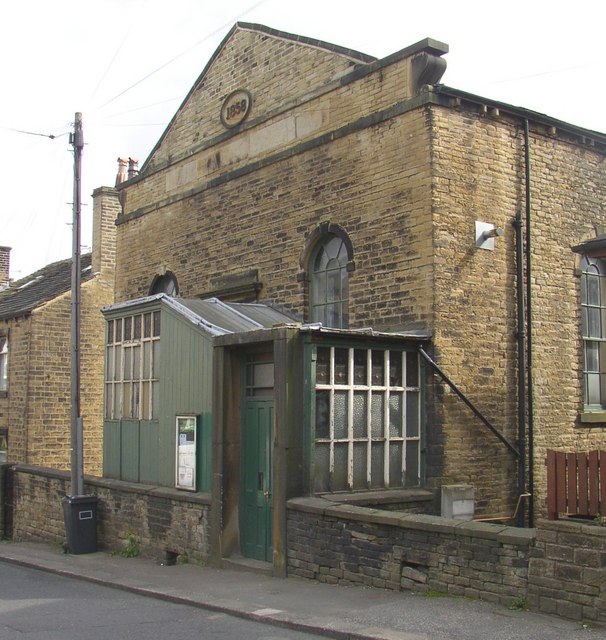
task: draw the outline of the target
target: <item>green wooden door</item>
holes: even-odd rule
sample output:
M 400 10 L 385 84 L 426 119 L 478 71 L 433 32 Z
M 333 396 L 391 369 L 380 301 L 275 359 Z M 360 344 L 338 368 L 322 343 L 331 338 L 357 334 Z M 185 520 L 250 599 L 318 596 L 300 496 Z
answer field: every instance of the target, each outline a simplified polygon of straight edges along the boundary
M 272 435 L 274 405 L 273 400 L 246 398 L 242 431 L 240 519 L 241 553 L 246 557 L 264 561 L 272 561 Z

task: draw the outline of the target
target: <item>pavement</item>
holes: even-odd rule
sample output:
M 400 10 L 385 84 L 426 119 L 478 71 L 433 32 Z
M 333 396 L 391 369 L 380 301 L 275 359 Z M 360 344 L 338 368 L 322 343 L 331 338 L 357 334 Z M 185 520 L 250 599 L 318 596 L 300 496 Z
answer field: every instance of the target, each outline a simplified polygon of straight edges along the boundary
M 435 594 L 431 596 L 355 586 L 336 586 L 293 577 L 282 579 L 235 567 L 219 569 L 190 563 L 170 566 L 148 558 L 125 558 L 120 555 L 103 552 L 75 555 L 64 553 L 61 547 L 44 543 L 2 541 L 0 545 L 0 579 L 3 561 L 124 590 L 146 596 L 220 612 L 280 627 L 343 640 L 573 640 L 606 639 L 606 628 L 567 620 L 558 617 L 517 610 L 486 602 Z

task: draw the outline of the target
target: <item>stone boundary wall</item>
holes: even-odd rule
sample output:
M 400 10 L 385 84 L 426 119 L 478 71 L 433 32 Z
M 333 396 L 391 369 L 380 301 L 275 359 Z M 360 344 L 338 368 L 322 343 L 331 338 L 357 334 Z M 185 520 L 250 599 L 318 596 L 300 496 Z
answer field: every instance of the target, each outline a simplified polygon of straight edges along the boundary
M 535 545 L 531 556 L 529 568 L 528 605 L 533 610 L 579 620 L 606 622 L 606 527 L 572 520 L 559 520 L 555 521 L 543 520 L 538 523 Z
M 606 623 L 606 527 L 571 520 L 539 521 L 536 529 L 527 529 L 335 503 L 323 498 L 297 498 L 287 502 L 288 574 L 332 584 L 355 584 L 395 590 L 436 591 L 451 595 L 477 598 L 505 605 L 526 603 L 531 610 L 573 619 Z M 87 476 L 84 493 L 98 496 L 97 529 L 99 550 L 120 551 L 129 532 L 139 537 L 141 555 L 169 559 L 182 555 L 196 561 L 207 561 L 210 549 L 209 530 L 210 496 Z M 63 544 L 65 533 L 61 501 L 71 486 L 68 472 L 25 465 L 6 466 L 6 520 L 12 523 L 12 539 Z
M 356 584 L 396 590 L 435 591 L 453 595 L 477 598 L 506 605 L 527 606 L 530 610 L 581 621 L 606 623 L 606 527 L 570 520 L 538 521 L 536 529 L 522 529 L 501 525 L 449 519 L 435 516 L 386 511 L 351 505 L 336 504 L 320 498 L 301 498 L 288 501 L 288 574 L 334 584 Z
M 535 536 L 535 529 L 522 529 L 501 525 L 455 520 L 434 516 L 393 512 L 354 506 L 335 505 L 324 499 L 302 498 L 288 501 L 288 574 L 335 584 L 356 584 L 396 590 L 434 591 L 459 596 L 478 598 L 506 605 L 526 597 L 529 559 Z
M 84 494 L 97 496 L 97 541 L 99 550 L 120 551 L 130 533 L 138 538 L 141 555 L 173 560 L 180 556 L 196 561 L 206 561 L 209 554 L 209 525 L 210 495 L 186 493 L 172 489 L 124 482 L 102 478 L 85 477 Z M 70 492 L 70 472 L 17 464 L 9 468 L 12 513 L 12 539 L 17 540 L 29 540 L 63 544 L 66 538 L 61 499 Z

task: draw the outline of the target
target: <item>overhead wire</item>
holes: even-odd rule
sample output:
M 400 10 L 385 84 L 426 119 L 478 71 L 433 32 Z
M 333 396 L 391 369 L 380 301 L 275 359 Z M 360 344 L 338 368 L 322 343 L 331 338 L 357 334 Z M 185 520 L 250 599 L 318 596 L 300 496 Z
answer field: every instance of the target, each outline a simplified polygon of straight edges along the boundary
M 91 102 L 93 100 L 119 55 L 122 49 L 129 38 L 137 21 L 138 21 L 140 14 L 135 9 L 133 18 L 122 40 L 115 51 L 105 70 L 101 76 L 90 97 Z M 141 0 L 141 8 L 142 10 L 148 0 Z
M 111 118 L 118 117 L 131 113 L 138 111 L 141 111 L 146 109 L 176 101 L 177 100 L 182 100 L 182 96 L 175 96 L 175 97 L 160 101 L 152 103 L 142 106 L 129 109 L 116 113 L 108 115 L 107 118 Z
M 173 57 L 96 108 L 91 115 L 96 113 L 164 69 L 226 29 L 243 17 L 267 2 L 269 0 L 259 0 L 217 28 L 189 47 Z M 113 68 L 133 28 L 132 22 L 125 36 L 121 41 L 104 71 L 101 75 L 91 95 L 90 100 L 92 102 Z M 45 258 L 46 263 L 50 258 L 50 248 L 58 240 L 57 236 L 61 235 L 60 220 L 63 216 L 65 202 L 57 202 L 54 213 L 55 224 L 53 228 L 53 237 L 48 246 Z M 45 133 L 12 127 L 0 127 L 0 129 L 14 132 L 23 135 L 42 137 L 54 140 L 68 135 L 71 131 L 65 131 L 59 134 Z M 166 122 L 161 123 L 121 124 L 106 125 L 111 126 L 131 127 L 140 126 L 166 126 Z M 131 112 L 151 107 L 174 100 L 179 100 L 180 98 L 169 99 L 130 110 Z M 26 229 L 34 223 L 35 213 L 32 209 L 27 216 Z M 69 176 L 69 172 L 64 172 L 61 191 L 64 195 Z M 144 5 L 148 0 L 143 0 Z M 123 114 L 116 114 L 112 117 Z
M 591 64 L 582 64 L 569 67 L 562 67 L 521 76 L 518 76 L 496 80 L 486 83 L 493 85 L 520 81 L 521 80 L 527 80 L 551 75 L 576 71 L 597 65 Z
M 69 132 L 65 132 L 60 134 L 48 134 L 36 132 L 29 131 L 15 128 L 2 126 L 0 128 L 6 130 L 22 134 L 34 136 L 44 137 L 48 138 L 52 140 L 63 136 L 68 135 Z
M 258 2 L 228 21 L 207 35 L 202 39 L 167 61 L 132 84 L 119 93 L 114 96 L 100 106 L 99 110 L 125 94 L 174 62 L 219 33 L 223 31 L 235 21 L 254 10 L 266 2 L 268 0 L 260 0 Z

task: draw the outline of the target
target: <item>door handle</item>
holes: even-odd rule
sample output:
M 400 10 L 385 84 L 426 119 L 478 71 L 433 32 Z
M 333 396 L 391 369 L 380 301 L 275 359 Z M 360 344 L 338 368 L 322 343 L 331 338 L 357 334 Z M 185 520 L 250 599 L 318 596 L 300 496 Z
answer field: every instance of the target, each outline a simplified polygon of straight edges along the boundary
M 265 491 L 264 490 L 263 495 L 266 501 L 268 501 L 271 496 L 271 493 L 269 491 Z

